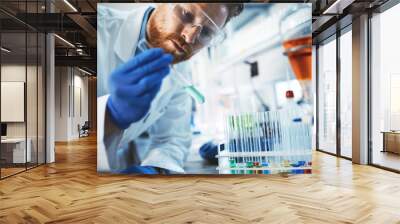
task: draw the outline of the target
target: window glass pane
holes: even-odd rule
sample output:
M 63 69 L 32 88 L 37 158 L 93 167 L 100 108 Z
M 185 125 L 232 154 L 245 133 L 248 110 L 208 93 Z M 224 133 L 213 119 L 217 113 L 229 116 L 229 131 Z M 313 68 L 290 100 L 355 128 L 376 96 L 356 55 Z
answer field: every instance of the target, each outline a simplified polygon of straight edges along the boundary
M 38 34 L 35 30 L 31 29 L 27 29 L 27 63 L 26 98 L 27 124 L 27 143 L 29 144 L 28 148 L 30 148 L 30 160 L 27 164 L 28 168 L 32 167 L 37 166 L 38 162 L 38 64 L 39 60 L 38 55 Z M 27 6 L 26 11 L 29 15 L 39 12 L 39 6 L 37 1 L 33 1 L 31 2 L 27 2 Z M 39 18 L 35 16 L 29 19 L 32 20 L 36 20 Z M 37 21 L 32 21 L 33 23 L 37 23 Z
M 327 152 L 336 153 L 336 41 L 335 39 L 327 43 L 319 46 L 318 51 L 318 94 L 318 112 L 319 110 L 318 119 L 319 119 L 318 124 L 319 125 L 318 130 L 318 148 Z
M 400 81 L 400 64 L 398 58 L 398 52 L 400 52 L 400 45 L 397 43 L 400 38 L 400 34 L 396 28 L 400 19 L 400 3 L 392 8 L 380 14 L 375 15 L 372 19 L 372 77 L 371 81 L 372 95 L 371 103 L 372 137 L 372 163 L 393 169 L 400 170 L 400 113 L 399 109 Z
M 38 61 L 37 53 L 37 42 L 38 40 L 36 32 L 28 32 L 27 35 L 28 60 L 27 65 L 27 74 L 26 87 L 27 91 L 26 98 L 27 108 L 26 106 L 27 114 L 27 141 L 29 145 L 31 153 L 30 154 L 30 160 L 28 163 L 28 168 L 32 167 L 37 165 L 37 133 L 38 121 L 37 117 L 38 115 L 37 111 L 38 95 L 37 96 L 38 90 L 37 86 L 38 76 L 38 69 L 37 65 Z
M 45 36 L 43 33 L 39 33 L 38 38 L 38 61 L 39 59 L 38 68 L 38 79 L 37 77 L 38 85 L 38 141 L 38 164 L 42 164 L 45 163 L 45 80 L 46 82 L 45 75 L 45 61 L 46 57 L 45 48 Z
M 26 124 L 25 113 L 26 69 L 26 32 L 3 32 L 1 35 L 1 47 L 8 50 L 1 50 L 1 104 L 0 108 L 1 112 L 2 135 L 1 144 L 1 170 L 2 178 L 25 170 L 25 163 L 30 161 L 31 153 L 28 143 L 28 150 L 26 150 Z
M 341 145 L 340 149 L 343 156 L 351 158 L 352 156 L 352 34 L 351 30 L 347 32 L 340 37 L 340 70 L 340 109 L 341 131 Z
M 0 146 L 0 158 L 1 178 L 8 176 L 45 162 L 45 76 L 44 72 L 45 58 L 45 35 L 32 28 L 3 12 L 0 12 L 0 18 L 6 22 L 0 23 L 1 67 L 1 87 L 1 104 L 0 108 L 1 114 L 2 133 L 2 138 Z M 45 9 L 45 0 L 37 0 L 33 1 L 0 1 L 0 7 L 14 15 L 22 20 L 27 19 L 29 15 L 36 19 L 32 14 L 43 13 Z

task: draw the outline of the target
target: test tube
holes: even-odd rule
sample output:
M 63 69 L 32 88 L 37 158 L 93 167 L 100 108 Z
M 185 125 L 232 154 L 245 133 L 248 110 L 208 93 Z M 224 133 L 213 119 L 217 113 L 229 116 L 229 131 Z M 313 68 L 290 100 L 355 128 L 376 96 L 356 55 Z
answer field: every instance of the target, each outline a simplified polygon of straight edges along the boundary
M 180 83 L 184 86 L 184 90 L 197 102 L 201 104 L 202 104 L 205 102 L 205 98 L 203 94 L 189 81 L 185 78 L 183 74 L 179 72 L 172 66 L 170 66 L 173 71 L 175 72 L 175 78 L 176 76 L 177 80 L 180 80 Z
M 288 156 L 290 159 L 290 164 L 291 164 L 295 163 L 297 159 L 296 160 L 297 156 L 296 155 L 292 155 L 297 153 L 297 146 L 295 142 L 295 135 L 294 137 L 295 132 L 292 119 L 293 118 L 293 114 L 291 110 L 286 109 L 285 111 L 286 115 L 285 119 L 285 125 L 288 132 L 288 141 L 287 150 L 290 156 Z
M 281 126 L 282 124 L 282 132 L 283 140 L 282 138 L 284 157 L 284 167 L 285 165 L 286 169 L 289 168 L 291 163 L 293 159 L 293 153 L 294 151 L 292 147 L 292 138 L 291 131 L 292 131 L 289 125 L 290 123 L 290 119 L 289 121 L 291 111 L 284 111 L 286 110 L 282 111 Z
M 280 112 L 279 114 L 277 110 L 277 112 L 275 112 L 276 116 L 276 127 L 278 143 L 277 151 L 279 151 L 279 153 L 277 157 L 278 161 L 277 162 L 279 167 L 282 168 L 283 166 L 282 149 L 282 133 L 280 127 Z M 281 172 L 282 172 L 282 169 L 278 170 Z
M 261 114 L 262 129 L 263 135 L 264 147 L 264 151 L 267 153 L 269 150 L 269 143 L 268 138 L 269 136 L 267 131 L 267 127 L 266 114 L 268 112 L 264 112 L 262 113 Z M 265 156 L 264 158 L 264 162 L 262 164 L 263 167 L 267 169 L 266 164 L 268 164 L 268 156 Z M 262 172 L 266 174 L 269 172 Z
M 263 150 L 263 140 L 262 123 L 262 112 L 258 112 L 257 115 L 257 130 L 258 134 L 257 135 L 257 139 L 259 147 L 259 155 L 258 159 L 259 163 L 259 167 L 262 167 L 263 162 L 263 158 L 262 154 Z M 261 172 L 262 174 L 262 169 Z
M 269 114 L 270 120 L 270 127 L 269 127 L 271 134 L 272 143 L 271 152 L 272 153 L 274 154 L 276 150 L 276 144 L 275 127 L 275 123 L 274 119 L 275 117 L 273 113 L 274 112 L 270 112 Z M 272 163 L 272 167 L 275 168 L 276 166 L 276 156 L 274 155 L 275 156 L 271 156 Z
M 254 113 L 248 115 L 249 124 L 248 128 L 249 136 L 249 142 L 251 147 L 252 161 L 253 166 L 254 168 L 254 163 L 256 160 L 256 156 L 255 158 L 254 153 L 257 149 L 254 139 L 255 139 L 254 130 L 254 122 L 255 118 L 254 117 Z
M 230 158 L 231 164 L 230 168 L 237 173 L 268 173 L 272 167 L 274 172 L 288 172 L 288 169 L 295 173 L 299 173 L 299 166 L 309 165 L 310 158 L 309 153 L 311 149 L 310 142 L 310 133 L 311 129 L 309 124 L 301 122 L 294 122 L 292 118 L 296 115 L 296 111 L 286 110 L 281 110 L 277 111 L 236 114 L 227 118 L 227 142 L 229 143 L 227 149 L 233 154 Z M 263 166 L 265 172 L 254 171 L 252 168 L 259 168 Z M 262 152 L 270 152 L 270 155 L 261 155 Z M 247 169 L 247 172 L 237 169 Z
M 173 70 L 175 75 L 174 77 L 183 87 L 186 92 L 198 103 L 202 104 L 205 102 L 205 98 L 203 94 L 188 80 L 187 80 L 183 74 L 176 70 L 174 66 L 170 65 L 171 70 Z M 152 47 L 151 46 L 146 40 L 142 39 L 138 44 L 138 48 L 143 51 L 148 49 Z
M 231 145 L 230 137 L 231 133 L 229 120 L 229 116 L 227 116 L 225 120 L 226 121 L 225 126 L 225 154 L 227 151 L 228 155 L 230 153 Z M 231 168 L 232 162 L 231 164 L 232 158 L 231 156 L 228 157 L 229 161 L 229 168 Z M 217 165 L 222 166 L 222 164 L 219 164 Z M 222 169 L 226 167 L 220 167 Z M 229 173 L 232 173 L 232 170 L 230 170 L 231 172 Z
M 248 151 L 246 138 L 245 133 L 245 126 L 244 115 L 239 115 L 239 132 L 241 137 L 242 147 L 242 152 L 244 152 L 243 155 L 245 155 Z M 246 165 L 247 167 L 247 163 L 249 160 L 249 158 L 245 156 L 244 157 L 244 162 Z
M 246 117 L 246 126 L 247 140 L 249 148 L 249 155 L 251 155 L 250 160 L 253 163 L 251 163 L 252 165 L 255 160 L 254 161 L 254 156 L 252 155 L 255 149 L 255 148 L 253 140 L 253 122 L 252 124 L 253 119 L 253 115 L 249 113 L 248 113 Z
M 232 146 L 231 152 L 234 152 L 237 156 L 237 153 L 239 149 L 239 145 L 237 129 L 237 124 L 235 119 L 235 115 L 231 115 L 230 118 L 230 122 L 232 130 L 232 135 L 233 147 Z M 240 159 L 236 157 L 235 160 L 238 166 L 239 160 Z
M 281 126 L 282 121 L 281 116 L 282 113 L 280 111 L 276 111 L 276 128 L 278 135 L 279 136 L 277 136 L 279 140 L 278 139 L 279 146 L 278 150 L 279 150 L 278 163 L 281 168 L 280 172 L 281 172 L 285 171 L 282 169 L 284 166 L 284 159 L 285 159 L 283 155 L 284 150 L 283 147 L 283 143 L 282 138 L 283 136 Z
M 273 147 L 272 143 L 271 128 L 270 114 L 269 112 L 265 112 L 263 115 L 264 119 L 265 129 L 264 131 L 266 135 L 266 140 L 267 150 L 268 152 L 272 152 L 272 147 Z M 268 160 L 266 161 L 268 164 L 270 168 L 272 163 L 271 158 L 271 156 L 265 158 Z
M 234 116 L 231 116 L 231 121 L 233 132 L 234 145 L 233 152 L 234 152 L 236 156 L 240 149 L 238 138 L 238 123 L 237 125 L 236 115 L 232 115 Z M 235 156 L 235 160 L 237 164 L 237 168 L 240 162 L 240 158 L 236 157 Z

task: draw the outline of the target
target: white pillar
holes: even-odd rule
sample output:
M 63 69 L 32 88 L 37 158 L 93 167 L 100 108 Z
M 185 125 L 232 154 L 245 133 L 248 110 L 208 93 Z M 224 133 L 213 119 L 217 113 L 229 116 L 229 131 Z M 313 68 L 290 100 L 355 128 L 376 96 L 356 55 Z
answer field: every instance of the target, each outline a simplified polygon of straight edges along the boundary
M 46 77 L 46 106 L 47 104 L 46 111 L 46 146 L 47 144 L 46 153 L 46 163 L 51 163 L 55 161 L 55 147 L 54 143 L 55 127 L 55 68 L 55 57 L 54 50 L 55 46 L 54 41 L 54 34 L 47 34 L 46 39 L 47 50 L 46 55 L 46 59 L 47 63 L 46 72 L 47 76 Z

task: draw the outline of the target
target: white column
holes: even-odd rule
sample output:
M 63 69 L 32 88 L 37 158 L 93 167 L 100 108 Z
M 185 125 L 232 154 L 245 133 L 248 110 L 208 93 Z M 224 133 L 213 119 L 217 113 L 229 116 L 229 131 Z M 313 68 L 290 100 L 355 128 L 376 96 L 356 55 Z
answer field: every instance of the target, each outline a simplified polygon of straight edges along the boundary
M 47 68 L 46 75 L 47 73 L 46 80 L 46 98 L 47 96 L 46 103 L 47 105 L 46 110 L 46 116 L 47 114 L 46 121 L 46 141 L 47 145 L 46 152 L 46 163 L 51 163 L 55 161 L 55 147 L 54 143 L 55 129 L 55 68 L 55 57 L 54 50 L 55 46 L 54 41 L 54 34 L 47 34 L 46 39 L 47 50 L 46 55 L 47 65 L 46 70 Z

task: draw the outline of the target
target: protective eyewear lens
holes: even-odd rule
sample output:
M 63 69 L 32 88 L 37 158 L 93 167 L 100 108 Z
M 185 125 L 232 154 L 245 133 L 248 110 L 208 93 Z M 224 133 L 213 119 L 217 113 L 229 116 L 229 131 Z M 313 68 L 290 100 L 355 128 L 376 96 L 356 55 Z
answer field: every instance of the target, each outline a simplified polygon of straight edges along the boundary
M 194 4 L 173 4 L 171 7 L 173 13 L 180 21 L 184 25 L 189 25 L 193 27 L 199 27 L 201 28 L 200 32 L 198 36 L 198 40 L 201 44 L 206 45 L 211 45 L 222 42 L 225 38 L 225 32 L 215 24 L 215 23 L 204 11 Z

